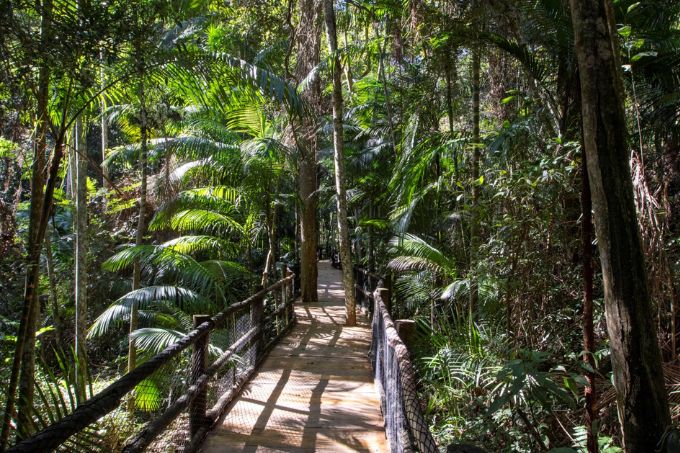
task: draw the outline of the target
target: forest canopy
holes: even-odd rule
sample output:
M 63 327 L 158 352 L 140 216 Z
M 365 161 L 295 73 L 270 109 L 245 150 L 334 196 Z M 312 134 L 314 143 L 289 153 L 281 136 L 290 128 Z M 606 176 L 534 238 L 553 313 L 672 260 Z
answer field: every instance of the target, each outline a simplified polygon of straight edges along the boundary
M 0 333 L 1 452 L 40 431 L 193 330 L 193 315 L 214 315 L 294 272 L 301 304 L 317 300 L 317 259 L 341 262 L 348 326 L 356 323 L 354 267 L 391 280 L 391 317 L 416 322 L 408 344 L 429 429 L 442 449 L 453 443 L 477 445 L 491 452 L 615 452 L 680 451 L 680 436 L 674 428 L 680 415 L 677 311 L 680 277 L 680 1 L 674 0 L 366 0 L 245 0 L 225 2 L 206 0 L 0 0 Z M 190 384 L 158 371 L 69 449 L 87 451 L 116 451 L 145 423 L 159 416 Z M 214 336 L 210 345 L 212 355 L 226 349 L 227 339 Z M 172 366 L 188 368 L 191 357 L 181 354 Z

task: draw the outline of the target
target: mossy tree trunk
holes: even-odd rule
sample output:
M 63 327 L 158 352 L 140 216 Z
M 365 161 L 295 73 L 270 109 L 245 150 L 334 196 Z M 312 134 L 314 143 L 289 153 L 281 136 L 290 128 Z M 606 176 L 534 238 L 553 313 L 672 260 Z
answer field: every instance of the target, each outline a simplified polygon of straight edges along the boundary
M 301 298 L 303 302 L 314 302 L 318 300 L 317 285 L 318 272 L 317 261 L 317 245 L 318 241 L 317 224 L 317 206 L 318 202 L 317 181 L 317 160 L 318 142 L 315 112 L 320 100 L 320 83 L 317 77 L 301 96 L 310 104 L 312 112 L 302 118 L 299 130 L 294 133 L 299 154 L 298 169 L 298 193 L 301 205 L 300 214 L 300 258 Z M 295 36 L 298 57 L 295 76 L 298 83 L 305 79 L 313 69 L 318 66 L 320 59 L 321 31 L 321 5 L 319 0 L 299 0 L 300 21 Z
M 624 448 L 628 452 L 654 451 L 666 428 L 671 423 L 663 376 L 660 352 L 649 293 L 643 252 L 639 228 L 637 222 L 629 160 L 630 151 L 627 139 L 624 98 L 611 0 L 570 0 L 581 86 L 583 134 L 594 215 L 594 220 L 603 277 L 607 326 L 609 335 L 620 422 L 622 427 Z
M 342 85 L 341 77 L 342 71 L 340 60 L 338 55 L 336 21 L 333 0 L 323 0 L 328 43 L 331 56 L 332 66 L 333 92 L 333 133 L 335 177 L 337 208 L 337 221 L 339 233 L 339 245 L 342 267 L 346 312 L 346 325 L 351 326 L 356 325 L 356 303 L 354 293 L 354 284 L 348 226 L 347 212 L 346 181 L 344 159 L 343 108 Z

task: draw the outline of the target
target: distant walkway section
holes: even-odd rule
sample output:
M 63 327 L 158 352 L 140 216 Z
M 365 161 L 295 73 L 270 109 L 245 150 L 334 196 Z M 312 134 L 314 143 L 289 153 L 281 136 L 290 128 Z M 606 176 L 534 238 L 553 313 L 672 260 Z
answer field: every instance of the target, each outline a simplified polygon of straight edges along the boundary
M 360 315 L 358 327 L 345 327 L 344 293 L 341 282 L 341 271 L 333 269 L 328 261 L 319 262 L 319 302 L 312 304 L 296 304 L 298 324 L 272 351 L 253 378 L 206 439 L 201 451 L 205 453 L 232 452 L 388 452 L 378 398 L 374 386 L 370 363 L 367 357 L 371 336 L 370 326 Z

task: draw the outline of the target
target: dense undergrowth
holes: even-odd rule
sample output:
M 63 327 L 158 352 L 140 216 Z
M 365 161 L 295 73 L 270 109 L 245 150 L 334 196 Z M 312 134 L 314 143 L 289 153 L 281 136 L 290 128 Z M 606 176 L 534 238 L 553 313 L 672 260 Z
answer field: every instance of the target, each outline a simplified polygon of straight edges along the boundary
M 32 401 L 4 418 L 12 443 L 20 427 L 29 435 L 73 410 L 78 403 L 189 332 L 194 314 L 214 314 L 277 278 L 277 263 L 300 269 L 305 241 L 316 241 L 325 258 L 338 249 L 331 86 L 336 55 L 341 73 L 348 215 L 353 262 L 393 278 L 395 293 L 392 316 L 417 320 L 418 335 L 411 347 L 429 422 L 441 446 L 463 441 L 496 452 L 621 452 L 622 435 L 617 413 L 598 244 L 587 220 L 580 88 L 569 4 L 557 1 L 335 1 L 339 51 L 330 56 L 320 0 L 227 2 L 134 0 L 96 3 L 46 0 L 33 3 L 5 2 L 0 19 L 0 330 L 0 400 L 7 409 L 13 364 L 36 363 L 34 385 L 22 371 L 22 395 L 34 388 Z M 636 215 L 645 256 L 652 310 L 641 315 L 654 321 L 662 354 L 673 423 L 678 418 L 677 301 L 680 258 L 680 133 L 677 120 L 680 71 L 679 1 L 607 1 L 615 17 Z M 165 369 L 136 389 L 133 405 L 126 403 L 64 447 L 65 451 L 117 451 L 130 436 L 188 387 L 186 376 Z M 36 340 L 20 333 L 30 249 L 37 246 Z M 40 211 L 40 195 L 50 181 L 55 183 L 52 204 Z M 595 383 L 594 420 L 587 421 L 585 393 Z M 314 217 L 312 239 L 302 231 L 307 211 Z M 40 219 L 47 234 L 36 244 L 32 234 Z M 588 278 L 593 277 L 592 317 L 587 309 Z M 214 337 L 213 353 L 226 346 L 227 338 Z M 584 332 L 595 340 L 591 351 L 584 351 Z M 172 364 L 174 370 L 188 367 L 185 355 Z M 30 352 L 15 360 L 19 343 Z M 596 437 L 599 448 L 585 444 Z

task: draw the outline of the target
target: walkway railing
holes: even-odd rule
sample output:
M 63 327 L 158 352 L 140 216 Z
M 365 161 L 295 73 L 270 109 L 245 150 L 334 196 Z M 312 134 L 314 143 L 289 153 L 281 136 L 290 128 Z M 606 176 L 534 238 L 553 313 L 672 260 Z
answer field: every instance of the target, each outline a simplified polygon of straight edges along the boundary
M 368 313 L 372 312 L 374 305 L 373 291 L 379 286 L 384 286 L 391 290 L 388 277 L 382 277 L 356 264 L 354 268 L 355 294 L 355 298 L 357 305 L 364 313 Z
M 161 352 L 119 379 L 79 406 L 70 414 L 8 450 L 13 453 L 52 451 L 108 414 L 119 408 L 124 397 L 158 372 L 179 376 L 185 387 L 176 398 L 168 398 L 169 404 L 163 412 L 148 423 L 127 442 L 122 451 L 129 453 L 143 451 L 151 445 L 153 450 L 167 450 L 163 445 L 152 445 L 156 438 L 176 421 L 171 442 L 176 451 L 190 452 L 197 450 L 203 438 L 250 377 L 268 351 L 294 325 L 293 294 L 294 275 L 291 274 L 271 286 L 213 316 L 194 315 L 194 329 Z M 190 356 L 187 349 L 194 346 Z
M 359 268 L 355 268 L 355 276 L 358 282 L 355 287 L 358 300 L 373 301 L 372 318 L 372 342 L 369 354 L 373 366 L 375 382 L 379 392 L 387 439 L 392 453 L 405 453 L 417 451 L 423 453 L 438 453 L 439 450 L 423 415 L 423 410 L 417 394 L 417 380 L 408 350 L 399 336 L 389 312 L 390 290 L 381 286 L 386 286 L 385 281 Z

